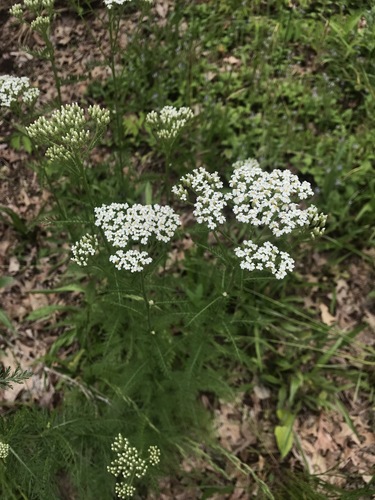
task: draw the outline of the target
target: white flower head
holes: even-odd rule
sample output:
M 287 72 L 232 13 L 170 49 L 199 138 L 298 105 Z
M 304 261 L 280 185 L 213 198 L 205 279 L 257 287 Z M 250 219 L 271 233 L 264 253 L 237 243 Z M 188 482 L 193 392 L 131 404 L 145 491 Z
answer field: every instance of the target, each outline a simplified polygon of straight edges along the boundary
M 23 102 L 26 104 L 32 104 L 36 100 L 39 95 L 39 89 L 31 86 L 30 83 L 29 78 L 25 77 L 17 77 L 9 75 L 2 75 L 0 78 L 0 107 L 12 107 L 15 103 Z
M 191 190 L 196 196 L 193 213 L 199 224 L 206 224 L 210 230 L 214 230 L 218 225 L 223 224 L 226 220 L 223 214 L 223 210 L 227 204 L 224 195 L 221 191 L 223 184 L 217 172 L 210 173 L 201 166 L 180 179 L 180 183 L 172 188 L 172 192 L 183 201 L 187 201 L 188 197 L 188 191 Z
M 98 240 L 96 235 L 92 235 L 87 233 L 78 241 L 73 245 L 71 249 L 73 256 L 72 261 L 76 262 L 80 266 L 84 267 L 88 265 L 88 260 L 90 256 L 94 256 L 96 254 L 99 244 Z
M 166 243 L 170 241 L 180 223 L 179 217 L 170 206 L 133 204 L 131 207 L 126 203 L 113 203 L 110 205 L 105 205 L 95 208 L 95 224 L 103 230 L 105 238 L 116 248 L 124 249 L 130 245 L 147 245 L 153 238 L 159 241 Z M 141 271 L 145 265 L 149 264 L 152 260 L 146 251 L 139 251 L 138 250 L 119 251 L 110 257 L 110 261 L 119 269 L 129 270 L 133 272 Z
M 239 247 L 234 250 L 237 257 L 241 259 L 240 266 L 243 269 L 251 271 L 260 270 L 258 271 L 269 270 L 277 279 L 281 279 L 285 277 L 288 271 L 293 271 L 295 263 L 294 261 L 287 252 L 280 251 L 277 247 L 269 242 L 266 242 L 262 245 L 258 246 L 250 240 L 245 240 L 243 243 L 243 248 Z
M 262 170 L 256 160 L 250 159 L 242 162 L 238 162 L 233 165 L 234 170 L 229 183 L 232 191 L 226 195 L 226 199 L 231 201 L 233 205 L 233 211 L 236 217 L 240 222 L 249 223 L 255 226 L 267 226 L 277 238 L 296 229 L 308 226 L 314 218 L 314 224 L 322 229 L 324 220 L 318 216 L 317 209 L 313 206 L 305 210 L 299 207 L 298 202 L 306 199 L 314 194 L 309 183 L 305 181 L 301 182 L 298 177 L 287 170 L 275 169 L 269 173 Z
M 140 454 L 136 448 L 131 446 L 128 439 L 119 434 L 111 446 L 112 451 L 116 453 L 116 457 L 106 469 L 122 482 L 115 485 L 115 491 L 118 496 L 123 499 L 133 496 L 136 490 L 132 483 L 135 479 L 141 479 L 146 475 L 149 465 L 156 465 L 160 460 L 160 451 L 158 447 L 154 446 L 149 446 L 149 456 L 148 460 L 141 458 Z
M 190 108 L 186 107 L 177 108 L 172 106 L 166 106 L 159 112 L 153 111 L 147 114 L 146 118 L 146 122 L 152 126 L 155 132 L 155 134 L 159 139 L 166 140 L 173 140 L 178 136 L 181 131 L 194 116 L 192 111 Z

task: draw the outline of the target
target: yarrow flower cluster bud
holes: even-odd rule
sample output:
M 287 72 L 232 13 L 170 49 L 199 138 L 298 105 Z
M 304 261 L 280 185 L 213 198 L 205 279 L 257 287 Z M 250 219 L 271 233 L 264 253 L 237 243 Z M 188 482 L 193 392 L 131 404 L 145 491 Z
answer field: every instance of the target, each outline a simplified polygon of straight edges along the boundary
M 212 173 L 207 172 L 203 167 L 199 167 L 180 179 L 180 184 L 172 188 L 172 192 L 183 201 L 187 201 L 188 195 L 188 188 L 192 190 L 196 196 L 196 201 L 194 205 L 194 214 L 199 224 L 206 224 L 211 230 L 215 229 L 218 225 L 223 224 L 226 220 L 222 212 L 226 204 L 225 198 L 220 189 L 224 186 L 216 172 Z
M 36 19 L 31 22 L 30 27 L 36 31 L 40 33 L 41 32 L 45 32 L 49 27 L 51 23 L 51 20 L 49 16 L 45 16 L 41 15 L 36 17 Z
M 255 226 L 268 226 L 274 236 L 278 237 L 290 233 L 296 228 L 307 226 L 315 219 L 314 225 L 322 226 L 324 218 L 319 218 L 316 207 L 312 205 L 308 210 L 301 209 L 296 202 L 304 200 L 313 195 L 311 185 L 306 181 L 301 183 L 297 176 L 289 171 L 276 169 L 269 173 L 262 170 L 256 160 L 250 159 L 242 162 L 238 162 L 233 165 L 234 171 L 229 182 L 232 191 L 226 195 L 226 199 L 233 202 L 233 212 L 239 222 L 250 223 Z
M 159 112 L 153 111 L 147 114 L 146 118 L 146 122 L 154 128 L 156 136 L 160 139 L 169 141 L 175 139 L 181 131 L 194 116 L 192 110 L 186 107 L 176 108 L 172 106 L 166 106 Z
M 26 104 L 32 104 L 36 100 L 39 95 L 39 89 L 32 87 L 30 84 L 29 78 L 25 77 L 18 77 L 7 75 L 2 75 L 0 78 L 0 107 L 11 107 L 17 103 L 23 102 Z
M 263 245 L 259 246 L 254 243 L 250 240 L 246 240 L 242 242 L 244 248 L 239 247 L 234 250 L 234 252 L 238 258 L 242 259 L 240 266 L 242 269 L 246 269 L 250 271 L 259 270 L 269 270 L 277 279 L 281 279 L 285 277 L 288 271 L 293 271 L 295 263 L 294 261 L 287 252 L 280 251 L 277 247 L 269 242 L 265 242 Z
M 24 16 L 24 8 L 25 8 L 38 17 L 31 24 L 31 28 L 35 29 L 39 31 L 43 26 L 48 26 L 50 23 L 50 18 L 53 14 L 54 0 L 24 0 L 23 5 L 19 3 L 14 4 L 9 10 L 9 13 L 13 16 L 17 18 L 19 22 L 25 21 Z M 49 16 L 47 17 L 40 14 L 47 8 Z M 43 22 L 40 18 L 39 17 L 43 18 Z M 46 23 L 48 19 L 48 24 L 43 24 Z
M 146 475 L 149 465 L 153 466 L 158 464 L 160 461 L 160 451 L 158 447 L 152 445 L 149 449 L 149 459 L 145 460 L 141 458 L 138 451 L 135 447 L 131 447 L 129 441 L 120 434 L 119 433 L 111 447 L 112 451 L 116 452 L 117 456 L 107 468 L 108 472 L 109 472 L 121 480 L 121 483 L 117 484 L 115 490 L 116 493 L 119 497 L 124 499 L 132 496 L 136 490 L 132 483 L 133 479 L 140 479 Z
M 113 5 L 122 5 L 128 2 L 133 1 L 131 0 L 104 0 L 104 2 L 108 9 L 111 9 Z M 153 3 L 153 0 L 143 0 L 147 3 Z
M 132 207 L 127 204 L 112 203 L 111 205 L 105 205 L 95 208 L 95 224 L 103 230 L 106 238 L 113 246 L 121 249 L 126 247 L 130 244 L 137 244 L 146 245 L 152 236 L 158 240 L 166 243 L 170 241 L 180 223 L 179 217 L 170 206 L 134 204 Z M 110 257 L 110 261 L 115 264 L 118 269 L 124 269 L 133 272 L 141 271 L 147 264 L 153 261 L 145 251 L 129 250 L 125 252 L 121 250 L 116 252 L 116 254 Z
M 88 265 L 89 256 L 94 256 L 98 248 L 99 244 L 97 236 L 86 233 L 83 237 L 72 246 L 71 250 L 73 254 L 72 262 L 73 261 L 79 265 L 84 267 Z
M 8 444 L 1 442 L 0 443 L 0 458 L 2 459 L 6 459 L 9 453 L 9 448 L 10 450 L 9 444 Z
M 26 131 L 32 139 L 40 145 L 48 145 L 46 156 L 53 160 L 64 160 L 71 158 L 76 153 L 80 151 L 85 152 L 90 149 L 98 138 L 103 132 L 110 119 L 109 111 L 102 109 L 96 105 L 89 107 L 87 111 L 88 118 L 86 117 L 85 110 L 76 103 L 66 105 L 59 109 L 53 112 L 50 118 L 41 117 L 28 127 L 26 127 Z

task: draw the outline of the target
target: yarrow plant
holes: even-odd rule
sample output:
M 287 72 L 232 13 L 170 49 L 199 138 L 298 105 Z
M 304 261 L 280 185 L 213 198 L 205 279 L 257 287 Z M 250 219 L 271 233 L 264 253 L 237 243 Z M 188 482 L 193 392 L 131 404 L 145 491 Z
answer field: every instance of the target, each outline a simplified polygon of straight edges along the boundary
M 51 161 L 59 160 L 71 160 L 81 154 L 85 154 L 90 151 L 104 131 L 110 120 L 109 111 L 101 108 L 95 105 L 89 107 L 86 114 L 84 109 L 80 107 L 77 103 L 65 105 L 64 107 L 53 112 L 50 118 L 41 117 L 25 129 L 29 136 L 39 145 L 43 145 L 47 146 L 46 155 Z
M 148 244 L 152 236 L 158 241 L 166 243 L 170 241 L 180 223 L 179 217 L 170 206 L 134 204 L 132 207 L 127 204 L 112 203 L 111 205 L 105 205 L 95 208 L 95 225 L 102 229 L 106 240 L 115 247 L 123 249 L 129 246 L 129 244 L 144 245 Z M 141 251 L 137 249 L 131 249 L 126 251 L 120 250 L 110 257 L 110 261 L 119 269 L 129 270 L 132 272 L 139 272 L 148 264 L 153 261 L 146 251 Z
M 160 112 L 152 111 L 146 115 L 146 121 L 152 128 L 157 138 L 167 141 L 173 141 L 179 134 L 182 130 L 194 116 L 193 112 L 190 108 L 186 107 L 177 108 L 172 106 L 166 106 L 159 111 Z
M 312 196 L 313 192 L 309 183 L 300 181 L 297 176 L 288 171 L 274 170 L 270 173 L 263 171 L 256 160 L 250 159 L 233 164 L 233 172 L 229 184 L 231 190 L 225 194 L 222 191 L 223 185 L 217 172 L 209 173 L 202 167 L 193 171 L 180 179 L 180 183 L 172 188 L 172 192 L 183 201 L 188 201 L 189 190 L 195 194 L 194 210 L 193 212 L 199 224 L 206 224 L 210 230 L 214 230 L 226 221 L 223 210 L 227 205 L 231 205 L 235 218 L 240 222 L 245 223 L 256 228 L 269 228 L 272 236 L 277 238 L 290 233 L 294 230 L 312 226 L 312 237 L 323 233 L 326 220 L 326 215 L 319 213 L 314 204 L 305 209 L 301 208 L 298 203 Z M 243 240 L 243 248 L 239 247 L 235 248 L 234 252 L 237 257 L 241 259 L 240 267 L 249 271 L 260 270 L 268 270 L 278 279 L 284 278 L 288 271 L 292 271 L 294 267 L 294 261 L 287 252 L 280 251 L 276 246 L 269 242 L 259 245 L 251 240 Z
M 143 459 L 136 448 L 131 446 L 128 439 L 119 434 L 111 446 L 112 451 L 116 452 L 117 456 L 106 469 L 122 482 L 115 485 L 115 491 L 119 498 L 125 499 L 131 497 L 135 494 L 136 489 L 133 485 L 134 480 L 143 478 L 146 474 L 149 466 L 156 466 L 160 461 L 161 450 L 156 446 L 150 446 L 148 450 L 148 457 Z
M 14 108 L 15 106 L 19 106 L 22 102 L 29 105 L 33 104 L 39 95 L 39 89 L 31 86 L 30 81 L 28 77 L 19 77 L 8 75 L 2 75 L 0 78 L 0 107 Z

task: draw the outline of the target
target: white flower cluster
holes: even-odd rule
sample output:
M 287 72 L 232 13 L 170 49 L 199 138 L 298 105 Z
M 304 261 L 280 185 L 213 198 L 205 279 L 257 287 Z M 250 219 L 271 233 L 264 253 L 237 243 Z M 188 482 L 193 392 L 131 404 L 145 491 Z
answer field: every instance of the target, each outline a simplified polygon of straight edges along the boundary
M 161 453 L 160 449 L 156 446 L 152 445 L 154 446 L 150 446 L 148 450 L 149 456 L 149 460 L 150 464 L 154 466 L 160 463 L 160 459 Z
M 145 205 L 137 204 L 130 206 L 126 203 L 122 204 L 118 203 L 113 203 L 110 205 L 105 205 L 95 208 L 95 224 L 102 229 L 106 238 L 113 246 L 121 249 L 126 247 L 130 244 L 137 244 L 146 245 L 151 237 L 155 236 L 156 240 L 161 241 L 166 243 L 170 241 L 180 223 L 179 217 L 170 206 L 150 205 Z M 124 251 L 120 250 L 110 257 L 110 261 L 119 269 L 129 270 L 132 272 L 140 272 L 146 265 L 153 261 L 145 251 L 133 250 Z
M 7 75 L 0 75 L 0 107 L 10 107 L 14 104 L 20 102 L 20 100 L 27 104 L 32 104 L 36 100 L 39 95 L 39 89 L 31 87 L 29 78 L 25 77 L 18 77 Z
M 176 108 L 172 106 L 166 106 L 159 112 L 153 111 L 147 114 L 146 118 L 146 122 L 155 128 L 155 133 L 158 138 L 166 140 L 174 140 L 180 132 L 193 117 L 193 113 L 191 109 L 187 107 Z
M 131 0 L 104 0 L 104 2 L 108 9 L 111 9 L 114 4 L 117 5 L 122 5 L 128 2 L 133 1 Z M 143 0 L 146 1 L 148 3 L 153 3 L 153 0 Z
M 148 468 L 147 461 L 141 458 L 136 447 L 131 447 L 129 441 L 120 434 L 119 433 L 111 447 L 111 448 L 117 455 L 116 459 L 107 468 L 108 471 L 123 482 L 116 485 L 115 490 L 116 494 L 121 498 L 131 497 L 136 491 L 135 487 L 126 481 L 131 481 L 135 478 L 140 479 L 147 473 Z M 153 445 L 149 450 L 150 457 L 148 461 L 150 465 L 156 465 L 160 460 L 160 449 Z
M 209 173 L 203 167 L 199 167 L 180 179 L 180 184 L 172 188 L 172 192 L 183 201 L 187 201 L 188 193 L 188 187 L 196 194 L 196 199 L 193 212 L 199 224 L 206 223 L 209 228 L 213 230 L 219 225 L 224 223 L 226 220 L 222 212 L 227 203 L 223 194 L 220 190 L 222 189 L 223 185 L 217 173 Z
M 234 170 L 229 183 L 231 191 L 224 195 L 222 192 L 223 184 L 220 180 L 218 173 L 208 173 L 204 168 L 200 168 L 180 179 L 180 184 L 172 188 L 172 192 L 184 201 L 188 201 L 188 190 L 193 191 L 196 197 L 193 211 L 198 223 L 205 223 L 211 231 L 226 221 L 222 210 L 230 203 L 238 221 L 258 227 L 268 227 L 273 235 L 277 238 L 290 233 L 296 229 L 311 226 L 313 237 L 323 233 L 327 217 L 319 213 L 317 207 L 312 205 L 305 209 L 300 208 L 298 203 L 314 194 L 309 183 L 300 181 L 297 176 L 288 171 L 274 170 L 269 173 L 262 170 L 256 160 L 249 159 L 233 164 Z M 294 268 L 294 262 L 288 253 L 280 251 L 277 247 L 268 242 L 260 246 L 249 240 L 244 240 L 244 248 L 236 248 L 235 253 L 242 261 L 240 267 L 251 271 L 268 269 L 279 279 L 283 278 L 287 272 Z
M 276 169 L 269 173 L 262 170 L 256 160 L 250 159 L 242 162 L 238 162 L 233 165 L 234 171 L 231 177 L 230 184 L 232 191 L 226 195 L 226 199 L 233 202 L 233 212 L 239 222 L 250 223 L 255 226 L 267 226 L 276 237 L 291 233 L 295 228 L 307 226 L 313 221 L 316 227 L 323 227 L 327 218 L 323 215 L 319 216 L 317 208 L 312 204 L 307 210 L 301 209 L 296 202 L 304 200 L 313 195 L 311 185 L 306 181 L 301 183 L 297 176 L 293 174 L 288 170 L 283 170 Z
M 95 255 L 99 245 L 99 243 L 96 235 L 92 235 L 87 232 L 83 237 L 72 246 L 71 250 L 73 254 L 72 262 L 73 261 L 79 265 L 84 267 L 88 265 L 88 260 L 89 256 Z
M 78 150 L 86 149 L 89 145 L 91 141 L 95 141 L 104 130 L 110 119 L 109 110 L 101 109 L 98 105 L 90 106 L 87 111 L 88 117 L 86 119 L 85 110 L 76 103 L 66 105 L 59 109 L 53 112 L 50 118 L 40 117 L 32 124 L 26 128 L 28 135 L 39 144 L 49 146 L 45 155 L 51 159 L 64 159 L 71 158 L 72 154 Z
M 141 272 L 144 268 L 144 267 L 152 262 L 152 259 L 147 252 L 143 251 L 133 250 L 129 250 L 125 252 L 122 250 L 117 250 L 115 254 L 110 256 L 109 261 L 115 265 L 118 270 L 126 270 L 132 272 Z
M 244 240 L 243 243 L 244 248 L 239 247 L 234 250 L 237 257 L 241 259 L 240 266 L 242 269 L 246 269 L 250 271 L 259 270 L 269 270 L 277 279 L 281 279 L 285 277 L 288 271 L 293 271 L 295 263 L 294 261 L 287 252 L 280 251 L 277 247 L 269 242 L 265 242 L 263 245 L 259 246 L 254 243 L 250 240 Z
M 9 453 L 9 448 L 10 450 L 9 444 L 5 444 L 7 443 L 0 442 L 0 459 L 6 459 Z

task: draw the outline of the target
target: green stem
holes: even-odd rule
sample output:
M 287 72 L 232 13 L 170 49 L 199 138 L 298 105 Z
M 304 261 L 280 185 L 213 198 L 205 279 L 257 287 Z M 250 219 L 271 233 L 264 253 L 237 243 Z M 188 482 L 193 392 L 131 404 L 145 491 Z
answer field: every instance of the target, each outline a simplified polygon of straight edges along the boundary
M 45 32 L 44 36 L 43 36 L 46 46 L 48 53 L 49 61 L 50 61 L 53 74 L 57 92 L 58 96 L 58 102 L 60 107 L 62 106 L 61 83 L 56 64 L 55 54 L 54 47 L 49 37 L 48 32 Z
M 123 172 L 124 160 L 123 152 L 124 146 L 124 136 L 121 112 L 120 100 L 121 100 L 119 87 L 119 83 L 116 68 L 117 40 L 119 26 L 119 22 L 115 26 L 116 17 L 110 9 L 109 14 L 109 28 L 110 50 L 110 58 L 109 63 L 113 81 L 114 89 L 114 103 L 115 125 L 114 138 L 118 148 L 117 152 L 118 156 L 117 168 L 119 185 L 121 186 L 122 195 L 125 196 L 126 192 L 126 186 Z
M 144 275 L 143 270 L 141 273 L 141 284 L 142 294 L 144 301 L 146 309 L 148 325 L 148 329 L 150 333 L 152 330 L 151 322 L 150 305 L 147 295 L 146 291 Z

